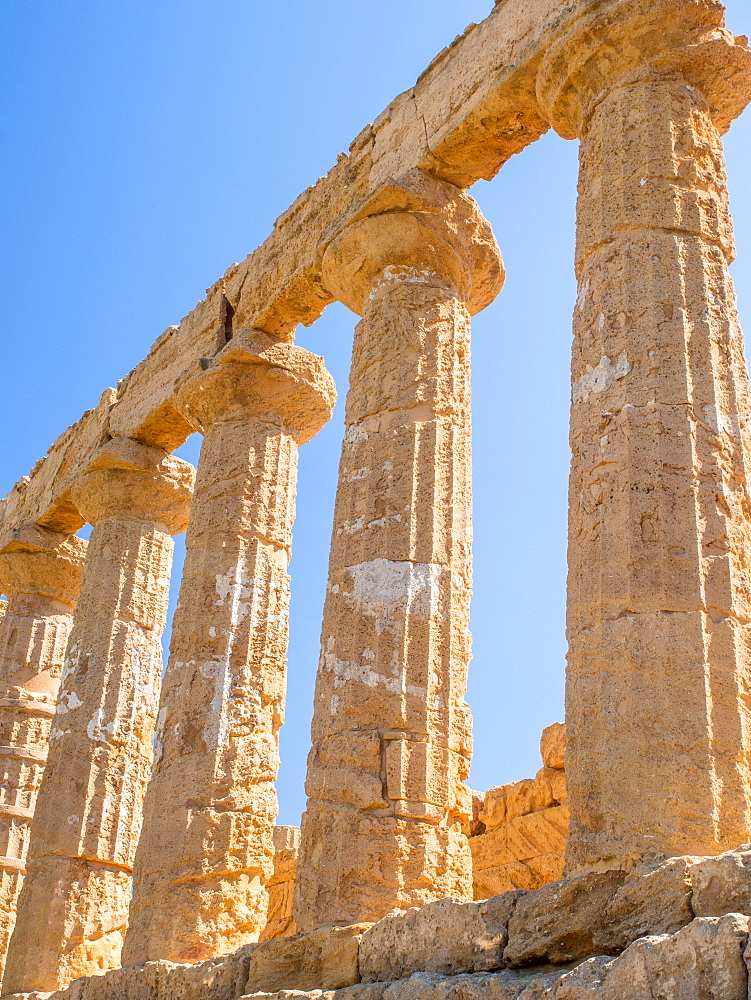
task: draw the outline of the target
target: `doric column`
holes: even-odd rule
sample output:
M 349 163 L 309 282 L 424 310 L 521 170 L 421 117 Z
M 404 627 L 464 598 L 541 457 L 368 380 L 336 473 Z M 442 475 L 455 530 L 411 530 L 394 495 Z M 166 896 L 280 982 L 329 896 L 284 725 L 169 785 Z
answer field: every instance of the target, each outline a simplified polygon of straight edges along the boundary
M 362 317 L 355 333 L 315 701 L 295 902 L 297 929 L 378 919 L 393 908 L 406 908 L 445 895 L 472 897 L 471 858 L 461 826 L 471 808 L 466 788 L 471 750 L 471 719 L 464 698 L 471 647 L 468 627 L 471 575 L 470 316 L 493 300 L 502 285 L 502 261 L 491 232 L 472 199 L 451 186 L 414 173 L 405 185 L 378 193 L 378 213 L 349 225 L 328 247 L 323 261 L 326 288 Z
M 202 361 L 178 384 L 175 403 L 204 436 L 186 544 L 186 559 L 159 712 L 155 769 L 146 800 L 144 829 L 137 856 L 133 898 L 123 962 L 129 966 L 160 958 L 185 963 L 225 953 L 257 938 L 265 925 L 268 900 L 265 884 L 273 872 L 273 832 L 277 808 L 274 784 L 278 767 L 278 734 L 284 711 L 289 594 L 288 565 L 294 512 L 298 445 L 310 439 L 330 417 L 335 388 L 319 357 L 255 331 L 235 336 L 216 358 Z
M 577 22 L 548 52 L 540 73 L 537 95 L 561 136 L 582 139 L 576 263 L 580 291 L 574 317 L 571 435 L 566 772 L 571 813 L 567 855 L 568 871 L 625 867 L 653 855 L 711 855 L 748 841 L 751 828 L 750 724 L 751 642 L 751 499 L 749 495 L 751 399 L 729 267 L 734 252 L 720 136 L 751 96 L 751 52 L 720 26 L 722 6 L 709 0 L 623 0 Z
M 151 768 L 153 735 L 162 662 L 160 641 L 165 624 L 173 543 L 170 535 L 185 529 L 194 469 L 187 463 L 126 439 L 115 439 L 104 446 L 73 486 L 72 499 L 82 516 L 92 524 L 80 595 L 67 651 L 62 685 L 50 737 L 49 759 L 38 798 L 24 883 L 3 986 L 4 993 L 53 990 L 79 976 L 96 974 L 119 964 L 130 896 L 131 873 L 141 822 L 143 796 Z
M 4 616 L 0 616 L 0 785 L 3 791 L 0 806 L 0 977 L 1 981 L 9 941 L 15 922 L 17 901 L 24 872 L 31 822 L 47 755 L 47 742 L 63 666 L 64 653 L 80 584 L 86 541 L 30 525 L 16 530 L 13 538 L 0 552 L 0 591 L 9 597 Z

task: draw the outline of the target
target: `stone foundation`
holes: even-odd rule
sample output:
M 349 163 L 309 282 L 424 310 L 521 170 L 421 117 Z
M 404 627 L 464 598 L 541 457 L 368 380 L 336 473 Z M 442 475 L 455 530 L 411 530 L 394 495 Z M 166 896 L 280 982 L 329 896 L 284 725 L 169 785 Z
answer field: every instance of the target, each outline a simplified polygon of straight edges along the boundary
M 444 899 L 389 916 L 374 924 L 327 928 L 274 941 L 248 945 L 228 956 L 185 967 L 161 960 L 73 982 L 65 991 L 23 994 L 24 1000 L 239 1000 L 243 997 L 302 995 L 329 1000 L 585 1000 L 747 1000 L 751 962 L 751 844 L 712 858 L 678 857 L 623 871 L 571 876 L 529 893 L 518 889 L 477 903 Z

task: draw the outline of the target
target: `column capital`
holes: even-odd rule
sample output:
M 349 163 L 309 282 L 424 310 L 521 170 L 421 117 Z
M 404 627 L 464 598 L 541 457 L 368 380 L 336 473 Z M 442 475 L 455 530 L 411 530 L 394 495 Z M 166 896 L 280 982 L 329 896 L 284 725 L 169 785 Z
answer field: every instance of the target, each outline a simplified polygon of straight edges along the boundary
M 550 124 L 563 138 L 572 139 L 583 136 L 596 105 L 614 88 L 642 82 L 675 82 L 698 91 L 706 103 L 715 126 L 723 134 L 751 100 L 751 54 L 746 37 L 735 37 L 724 26 L 724 8 L 714 0 L 621 0 L 576 21 L 571 28 L 552 43 L 542 61 L 537 80 L 537 98 Z
M 479 312 L 493 301 L 501 289 L 505 276 L 501 254 L 489 224 L 473 199 L 451 184 L 427 177 L 415 170 L 396 181 L 383 185 L 368 203 L 334 234 L 329 233 L 322 259 L 322 280 L 328 291 L 360 316 L 370 295 L 379 284 L 412 283 L 442 285 L 463 300 L 472 314 Z
M 71 490 L 72 500 L 82 516 L 92 525 L 97 525 L 103 521 L 119 517 L 152 522 L 163 527 L 169 534 L 178 534 L 186 529 L 196 471 L 191 464 L 168 454 L 160 449 L 147 446 L 128 438 L 114 438 L 101 447 L 72 483 Z
M 0 590 L 11 596 L 22 594 L 36 595 L 58 601 L 74 607 L 77 601 L 87 544 L 85 539 L 52 531 L 34 524 L 21 526 L 13 530 L 0 551 Z
M 213 358 L 202 359 L 188 369 L 175 385 L 174 405 L 195 428 L 203 433 L 216 421 L 253 417 L 262 422 L 278 425 L 301 445 L 310 440 L 330 418 L 336 398 L 335 386 L 322 358 L 295 345 L 282 342 L 259 330 L 247 330 L 238 334 Z

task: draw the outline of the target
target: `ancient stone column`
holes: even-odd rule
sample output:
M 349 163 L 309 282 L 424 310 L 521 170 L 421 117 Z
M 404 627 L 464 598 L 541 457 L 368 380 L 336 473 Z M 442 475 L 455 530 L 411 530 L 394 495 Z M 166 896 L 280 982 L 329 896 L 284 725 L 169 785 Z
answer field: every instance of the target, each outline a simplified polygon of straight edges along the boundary
M 572 379 L 569 565 L 566 771 L 571 815 L 567 862 L 569 872 L 624 867 L 654 855 L 711 855 L 750 840 L 751 532 L 751 399 L 729 265 L 734 253 L 720 135 L 751 97 L 751 51 L 721 27 L 721 6 L 708 0 L 624 0 L 581 20 L 549 50 L 539 75 L 538 95 L 558 133 L 582 139 L 576 263 L 580 291 L 575 311 Z
M 16 905 L 23 877 L 31 823 L 47 755 L 47 742 L 63 666 L 64 653 L 80 584 L 86 541 L 29 525 L 18 529 L 0 554 L 0 591 L 9 596 L 0 623 L 0 980 L 16 915 Z
M 325 287 L 362 318 L 355 333 L 315 701 L 295 903 L 297 930 L 380 919 L 385 913 L 446 895 L 472 897 L 471 858 L 462 826 L 472 808 L 466 787 L 471 751 L 471 719 L 464 699 L 471 648 L 468 626 L 471 579 L 470 316 L 488 304 L 500 289 L 503 276 L 500 254 L 489 228 L 472 200 L 450 184 L 430 181 L 415 172 L 406 191 L 395 186 L 378 194 L 379 213 L 348 226 L 328 247 L 324 260 Z
M 49 757 L 38 800 L 23 887 L 3 985 L 4 993 L 54 990 L 79 976 L 96 974 L 119 965 L 130 896 L 132 867 L 141 824 L 143 795 L 151 771 L 153 735 L 162 663 L 161 636 L 165 625 L 173 544 L 171 534 L 185 530 L 194 469 L 187 463 L 126 439 L 115 439 L 103 447 L 74 485 L 71 498 L 81 514 L 92 526 L 77 610 L 68 646 L 62 684 L 50 738 Z
M 186 559 L 159 711 L 155 768 L 146 801 L 144 829 L 136 860 L 133 898 L 123 964 L 132 965 L 159 958 L 186 963 L 229 952 L 258 937 L 265 925 L 268 900 L 265 884 L 273 873 L 278 737 L 284 710 L 289 593 L 288 566 L 294 509 L 298 445 L 310 439 L 330 417 L 335 388 L 319 357 L 255 331 L 235 336 L 219 355 L 189 371 L 177 388 L 176 404 L 204 435 L 186 544 Z

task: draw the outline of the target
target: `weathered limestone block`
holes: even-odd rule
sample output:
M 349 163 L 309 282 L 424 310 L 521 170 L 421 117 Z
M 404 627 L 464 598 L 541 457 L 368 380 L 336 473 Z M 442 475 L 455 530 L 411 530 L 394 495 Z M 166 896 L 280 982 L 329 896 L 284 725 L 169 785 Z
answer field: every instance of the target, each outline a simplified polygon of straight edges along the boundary
M 235 335 L 216 357 L 190 369 L 177 386 L 175 404 L 204 436 L 186 541 L 186 558 L 159 710 L 154 771 L 144 806 L 144 827 L 137 855 L 124 964 L 135 965 L 159 958 L 187 962 L 223 954 L 259 938 L 267 919 L 268 898 L 265 886 L 273 875 L 273 831 L 277 808 L 274 784 L 278 767 L 278 734 L 284 711 L 289 595 L 288 564 L 294 508 L 298 445 L 310 439 L 330 417 L 335 388 L 319 357 L 255 331 Z
M 360 982 L 358 954 L 362 935 L 370 925 L 359 924 L 345 927 L 333 927 L 259 944 L 251 953 L 246 993 L 271 992 L 288 989 L 297 990 L 324 989 L 328 990 L 351 985 Z
M 560 971 L 509 970 L 496 973 L 480 973 L 449 976 L 418 972 L 407 979 L 390 984 L 384 984 L 383 1000 L 521 1000 L 539 1000 L 546 996 L 546 990 L 556 984 L 564 973 Z
M 568 877 L 520 897 L 509 922 L 509 942 L 503 957 L 509 966 L 528 966 L 544 962 L 565 963 L 596 955 L 620 953 L 633 941 L 646 934 L 673 933 L 691 921 L 693 914 L 691 907 L 690 858 L 678 858 L 653 866 L 643 866 L 628 874 L 618 871 Z
M 591 959 L 563 977 L 557 985 L 541 995 L 544 1000 L 641 1000 L 648 997 L 663 1000 L 748 1000 L 748 974 L 744 958 L 749 932 L 749 918 L 736 914 L 729 914 L 720 918 L 698 918 L 673 935 L 647 936 L 635 942 L 619 957 L 610 961 L 600 958 Z M 526 994 L 522 993 L 518 1000 L 528 1000 Z M 537 1000 L 538 995 L 528 998 Z
M 386 916 L 364 933 L 360 946 L 360 976 L 365 983 L 406 978 L 417 971 L 449 975 L 502 968 L 504 951 L 508 940 L 508 924 L 519 894 L 511 892 L 480 903 L 459 901 L 448 898 L 429 903 L 422 907 Z
M 78 596 L 86 542 L 72 536 L 66 536 L 30 525 L 15 531 L 15 537 L 0 551 L 0 590 L 8 595 L 0 614 L 0 981 L 3 975 L 7 951 L 16 918 L 17 901 L 23 878 L 31 825 L 46 759 L 49 732 L 62 672 L 65 647 L 72 623 L 72 614 Z
M 273 833 L 274 851 L 274 867 L 273 874 L 266 886 L 269 896 L 267 923 L 258 940 L 264 941 L 295 935 L 296 929 L 293 914 L 293 897 L 300 838 L 300 831 L 298 827 L 284 826 L 276 826 Z
M 332 240 L 324 256 L 325 281 L 334 295 L 363 317 L 355 334 L 314 711 L 295 905 L 298 928 L 377 919 L 392 910 L 443 896 L 471 896 L 470 856 L 463 828 L 473 809 L 466 786 L 470 752 L 470 715 L 464 697 L 469 656 L 470 528 L 469 316 L 493 300 L 502 282 L 501 260 L 492 234 L 473 202 L 456 189 L 416 173 L 403 184 L 386 186 L 371 209 Z
M 751 452 L 751 398 L 729 267 L 734 253 L 720 135 L 751 98 L 751 50 L 723 28 L 721 4 L 670 0 L 619 0 L 581 18 L 547 50 L 538 76 L 537 95 L 558 134 L 581 139 L 576 267 L 580 291 L 574 317 L 571 446 L 566 772 L 572 813 L 566 860 L 571 872 L 629 866 L 652 855 L 714 854 L 747 840 L 751 822 L 750 723 L 745 693 L 751 662 L 749 563 L 751 556 L 751 505 L 747 487 Z
M 555 724 L 543 731 L 540 747 L 544 765 L 534 778 L 490 789 L 481 800 L 477 813 L 477 826 L 471 831 L 470 848 L 472 854 L 474 899 L 482 899 L 514 889 L 534 890 L 562 877 L 569 818 L 565 774 L 563 767 L 565 748 L 565 725 Z
M 57 989 L 77 977 L 119 966 L 130 895 L 130 877 L 141 824 L 141 806 L 153 759 L 151 748 L 162 663 L 161 638 L 166 621 L 173 534 L 185 529 L 194 473 L 190 464 L 131 441 L 117 438 L 102 447 L 72 487 L 72 500 L 92 526 L 79 600 L 67 650 L 62 685 L 50 737 L 50 749 L 31 834 L 26 876 L 19 900 L 17 922 L 10 945 L 3 991 Z
M 564 770 L 565 766 L 566 734 L 566 723 L 554 723 L 543 730 L 540 742 L 540 750 L 544 768 Z
M 51 993 L 36 993 L 17 995 L 32 1000 L 113 1000 L 238 1000 L 245 992 L 251 952 L 255 945 L 248 945 L 234 953 L 192 965 L 178 965 L 164 961 L 148 962 L 143 966 L 113 969 L 105 974 L 78 979 L 65 989 Z
M 751 845 L 743 845 L 736 850 L 712 858 L 700 859 L 690 866 L 689 873 L 692 889 L 691 908 L 697 917 L 720 916 L 726 913 L 735 912 L 751 916 Z
M 563 806 L 556 806 L 507 821 L 491 832 L 470 838 L 470 846 L 472 854 L 475 898 L 480 899 L 515 888 L 536 889 L 562 876 L 568 819 L 568 809 Z

